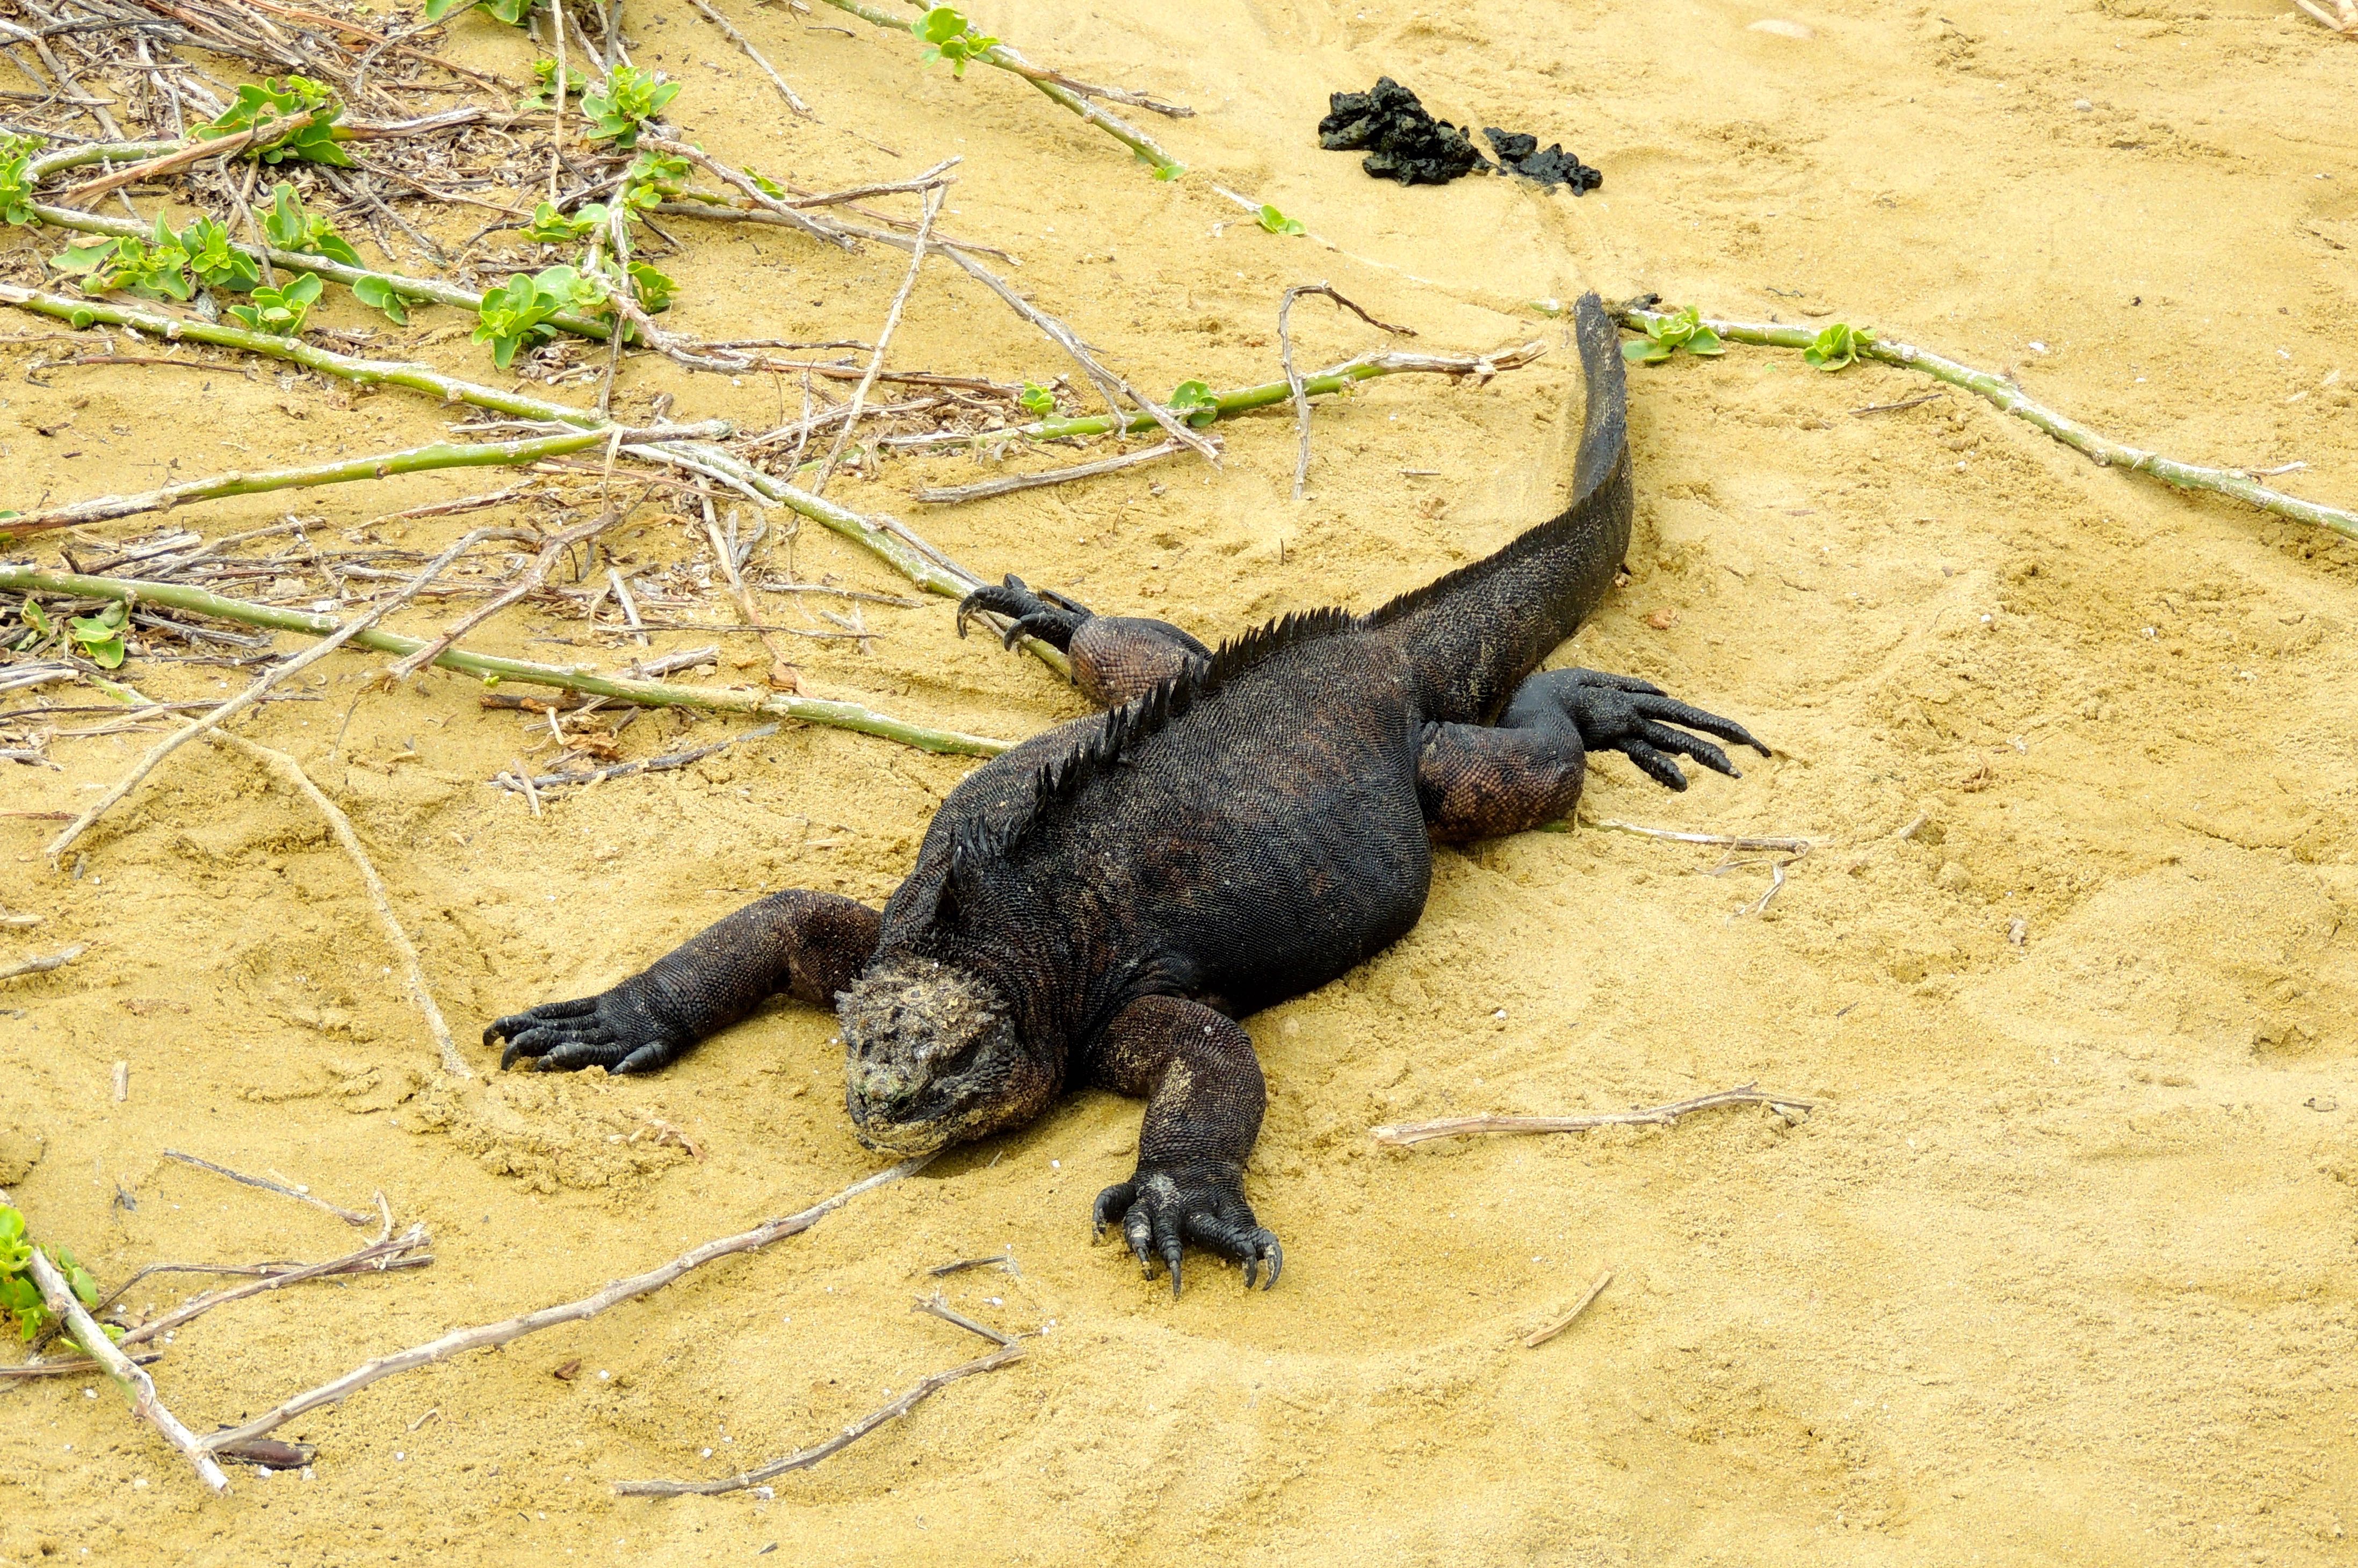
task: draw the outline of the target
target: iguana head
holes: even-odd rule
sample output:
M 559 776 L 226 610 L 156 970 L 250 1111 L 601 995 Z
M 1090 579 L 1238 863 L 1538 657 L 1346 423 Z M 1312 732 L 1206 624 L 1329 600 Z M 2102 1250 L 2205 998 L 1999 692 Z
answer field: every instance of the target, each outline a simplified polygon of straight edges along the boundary
M 859 1138 L 871 1148 L 896 1154 L 917 1154 L 982 1137 L 1031 1119 L 1048 1106 L 1055 1091 L 1049 1067 L 1022 1047 L 1006 998 L 970 972 L 930 959 L 903 957 L 885 960 L 838 996 L 838 1016 L 847 1053 L 847 1104 Z

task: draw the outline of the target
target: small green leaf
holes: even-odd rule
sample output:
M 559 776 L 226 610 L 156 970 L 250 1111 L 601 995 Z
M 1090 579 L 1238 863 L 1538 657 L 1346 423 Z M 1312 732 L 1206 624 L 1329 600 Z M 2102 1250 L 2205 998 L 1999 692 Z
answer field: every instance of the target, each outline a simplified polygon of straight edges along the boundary
M 1055 413 L 1055 404 L 1053 393 L 1048 389 L 1026 380 L 1018 400 L 1024 409 L 1037 417 L 1045 417 Z
M 1805 362 L 1823 371 L 1837 372 L 1855 362 L 1865 349 L 1875 342 L 1876 337 L 1872 330 L 1854 327 L 1837 321 L 1823 329 L 1803 351 Z
M 1291 236 L 1300 236 L 1306 233 L 1306 227 L 1298 221 L 1287 217 L 1272 205 L 1264 204 L 1259 210 L 1257 216 L 1260 226 L 1269 232 Z
M 372 275 L 356 281 L 352 286 L 352 291 L 361 303 L 380 310 L 397 325 L 407 325 L 408 319 L 403 300 L 389 280 L 381 276 Z
M 1621 346 L 1625 361 L 1633 363 L 1657 362 L 1670 358 L 1673 351 L 1667 345 L 1652 339 L 1636 339 L 1624 341 Z
M 1169 407 L 1179 412 L 1191 427 L 1201 427 L 1214 423 L 1219 416 L 1217 400 L 1207 384 L 1199 380 L 1189 380 L 1178 384 L 1168 401 Z

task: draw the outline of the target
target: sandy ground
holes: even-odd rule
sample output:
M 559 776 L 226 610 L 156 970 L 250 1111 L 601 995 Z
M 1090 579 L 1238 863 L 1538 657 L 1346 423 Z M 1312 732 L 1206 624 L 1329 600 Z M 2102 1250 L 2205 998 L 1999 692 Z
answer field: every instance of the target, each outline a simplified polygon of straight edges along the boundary
M 1422 926 L 1342 983 L 1252 1020 L 1272 1091 L 1249 1191 L 1288 1249 L 1282 1286 L 1250 1298 L 1207 1260 L 1179 1302 L 1086 1235 L 1088 1199 L 1129 1170 L 1139 1107 L 1100 1093 L 858 1201 L 806 1235 L 587 1324 L 387 1382 L 293 1424 L 319 1460 L 212 1502 L 107 1389 L 69 1379 L 0 1391 L 0 1560 L 139 1563 L 715 1562 L 1342 1563 L 2350 1563 L 2358 1553 L 2358 963 L 2346 925 L 2358 911 L 2358 555 L 2316 533 L 2099 468 L 1971 401 L 1853 417 L 1929 384 L 1743 349 L 1632 373 L 1640 517 L 1628 585 L 1558 660 L 1645 675 L 1774 739 L 1775 760 L 1668 796 L 1616 758 L 1594 764 L 1585 814 L 1685 830 L 1806 834 L 1821 844 L 1758 916 L 1768 875 L 1704 849 L 1588 829 L 1443 851 Z M 719 154 L 827 185 L 965 156 L 948 221 L 1022 254 L 1024 283 L 1150 387 L 1270 379 L 1279 290 L 1325 277 L 1442 350 L 1561 335 L 1527 300 L 1649 289 L 1730 316 L 1863 321 L 1991 368 L 2116 435 L 2199 461 L 2309 465 L 2284 484 L 2344 504 L 2358 492 L 2358 189 L 2348 46 L 2271 0 L 1450 8 L 1218 1 L 1168 11 L 1015 0 L 979 17 L 1041 59 L 1192 102 L 1200 118 L 1151 126 L 1195 172 L 1170 187 L 1006 76 L 919 70 L 912 47 L 730 5 L 824 118 L 803 125 L 685 4 L 630 0 L 639 52 L 690 82 L 675 115 Z M 156 1377 L 192 1425 L 233 1421 L 376 1353 L 568 1296 L 836 1190 L 876 1165 L 848 1133 L 827 1017 L 773 1009 L 652 1079 L 438 1077 L 353 875 L 307 808 L 240 757 L 187 752 L 86 844 L 79 881 L 40 864 L 49 822 L 3 821 L 9 904 L 46 915 L 0 957 L 86 943 L 80 963 L 5 988 L 0 1183 L 110 1281 L 149 1260 L 327 1255 L 352 1243 L 337 1220 L 160 1160 L 174 1146 L 430 1225 L 435 1267 L 225 1308 L 179 1335 Z M 814 729 L 528 811 L 484 782 L 535 741 L 452 676 L 364 694 L 371 660 L 341 657 L 251 732 L 296 753 L 353 815 L 462 1037 L 501 1011 L 608 984 L 761 890 L 800 884 L 882 901 L 966 762 Z M 906 492 L 975 472 L 963 458 L 894 463 L 840 498 L 903 514 L 959 558 L 1217 636 L 1292 607 L 1371 603 L 1498 544 L 1558 493 L 1578 377 L 1564 351 L 1478 390 L 1398 380 L 1320 408 L 1310 499 L 1290 503 L 1290 421 L 1229 424 L 1228 459 L 944 511 Z M 20 345 L 0 395 L 10 488 L 67 497 L 430 437 L 437 410 L 294 378 L 87 367 L 26 379 Z M 813 644 L 810 688 L 1007 738 L 1076 714 L 1076 697 L 934 608 L 872 611 L 873 652 Z M 1326 91 L 1404 80 L 1441 114 L 1560 135 L 1606 177 L 1580 201 L 1488 179 L 1404 191 L 1314 146 Z M 709 337 L 870 335 L 900 260 L 691 228 L 674 325 Z M 954 1304 L 1034 1340 L 1032 1352 L 760 1498 L 615 1499 L 617 1477 L 713 1475 L 815 1442 L 979 1343 L 908 1308 L 936 1263 L 994 1252 L 1012 1262 L 946 1281 Z M 1368 1127 L 1423 1114 L 1617 1108 L 1757 1078 L 1821 1103 L 1804 1124 L 1729 1111 L 1666 1130 L 1379 1149 Z M 1067 366 L 992 300 L 944 269 L 916 291 L 895 362 L 1046 379 Z M 77 807 L 145 739 L 59 740 L 64 772 L 8 771 L 7 808 Z M 479 476 L 303 494 L 321 537 L 494 481 Z M 780 389 L 633 367 L 625 392 L 678 391 L 683 412 L 773 421 Z M 580 628 L 510 615 L 475 642 L 527 657 L 623 659 L 534 641 Z M 799 568 L 891 592 L 876 562 L 806 529 Z M 1296 311 L 1307 359 L 1342 358 L 1370 334 L 1314 301 Z M 1214 182 L 1271 200 L 1340 250 L 1242 224 Z M 1537 1351 L 1519 1343 L 1609 1264 L 1616 1281 L 1572 1331 Z M 126 665 L 158 697 L 226 690 L 213 669 Z M 619 549 L 660 563 L 696 546 L 654 514 Z M 660 718 L 625 737 L 633 756 L 728 730 Z M 286 513 L 257 501 L 178 514 L 211 536 Z M 481 376 L 482 355 L 449 333 L 422 352 Z M 379 530 L 413 546 L 455 538 L 453 518 Z M 476 22 L 467 46 L 514 69 L 521 50 Z M 650 1139 L 651 1116 L 686 1130 L 707 1157 Z

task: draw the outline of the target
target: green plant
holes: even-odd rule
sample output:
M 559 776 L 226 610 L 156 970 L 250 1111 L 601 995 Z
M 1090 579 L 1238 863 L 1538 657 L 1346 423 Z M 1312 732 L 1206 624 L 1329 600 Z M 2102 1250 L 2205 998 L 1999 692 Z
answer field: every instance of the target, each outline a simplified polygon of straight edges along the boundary
M 629 263 L 628 269 L 635 297 L 642 308 L 652 315 L 667 309 L 676 290 L 676 281 L 651 265 L 634 259 Z
M 1710 358 L 1725 353 L 1725 346 L 1717 332 L 1702 322 L 1697 308 L 1690 306 L 1676 312 L 1648 317 L 1643 323 L 1644 339 L 1625 341 L 1622 346 L 1625 360 L 1636 363 L 1657 362 L 1668 359 L 1681 347 L 1691 353 Z
M 291 157 L 337 166 L 351 167 L 353 160 L 335 143 L 331 128 L 343 111 L 326 86 L 305 77 L 291 74 L 282 81 L 239 86 L 233 102 L 221 115 L 194 132 L 199 139 L 212 139 L 248 130 L 276 119 L 298 121 L 252 149 L 263 161 L 275 165 Z
M 517 103 L 518 113 L 535 113 L 551 108 L 557 95 L 558 64 L 554 59 L 544 58 L 535 61 L 534 69 L 535 89 Z M 570 71 L 564 75 L 564 95 L 568 99 L 581 96 L 587 85 L 581 78 Z
M 189 257 L 179 237 L 171 232 L 159 215 L 155 223 L 152 243 L 134 237 L 78 242 L 49 260 L 56 269 L 80 277 L 82 291 L 92 295 L 122 290 L 153 298 L 188 299 L 193 291 L 185 271 Z
M 1263 204 L 1259 210 L 1257 217 L 1260 226 L 1271 233 L 1290 236 L 1301 236 L 1306 234 L 1306 228 L 1300 221 L 1287 217 L 1272 205 Z
M 537 0 L 481 0 L 481 9 L 503 22 L 518 27 L 524 26 L 527 16 Z M 423 13 L 428 22 L 438 22 L 452 15 L 477 7 L 478 0 L 427 0 Z
M 1825 327 L 1803 351 L 1804 360 L 1816 368 L 1830 372 L 1840 371 L 1856 361 L 1863 351 L 1877 341 L 1872 329 L 1854 328 L 1845 323 L 1836 322 Z
M 26 174 L 30 157 L 44 146 L 39 138 L 27 135 L 0 135 L 0 216 L 12 225 L 27 225 L 39 221 L 33 208 L 37 194 L 34 180 Z
M 128 614 L 121 604 L 109 604 L 95 616 L 73 617 L 67 622 L 67 638 L 81 654 L 103 669 L 119 668 L 124 658 L 124 628 Z
M 356 249 L 335 232 L 328 219 L 308 213 L 291 184 L 281 180 L 274 186 L 273 203 L 263 220 L 265 232 L 273 245 L 284 250 L 319 254 L 347 265 L 357 266 L 364 265 Z
M 597 309 L 609 303 L 605 282 L 569 265 L 557 265 L 535 275 L 514 274 L 504 287 L 486 292 L 471 340 L 492 345 L 493 362 L 502 371 L 509 368 L 519 347 L 555 336 L 555 330 L 544 325 L 550 317 L 568 309 Z
M 952 64 L 954 77 L 961 79 L 968 63 L 999 45 L 999 38 L 979 33 L 966 16 L 948 5 L 936 5 L 911 25 L 911 31 L 927 46 L 923 54 L 925 61 L 946 60 Z
M 1044 417 L 1054 414 L 1056 406 L 1053 393 L 1049 389 L 1026 380 L 1017 401 L 1024 409 L 1037 417 Z
M 680 83 L 662 81 L 656 74 L 620 64 L 611 70 L 605 82 L 583 94 L 580 106 L 591 124 L 586 133 L 589 139 L 611 141 L 624 149 L 634 148 L 639 135 L 681 91 Z
M 198 281 L 209 287 L 241 292 L 251 291 L 260 280 L 259 267 L 254 258 L 234 246 L 224 225 L 209 217 L 200 217 L 180 236 L 180 245 L 187 254 L 189 268 Z
M 396 292 L 390 279 L 373 274 L 354 281 L 352 287 L 354 296 L 362 304 L 379 310 L 396 325 L 406 325 L 408 320 L 402 297 Z
M 690 175 L 691 165 L 681 156 L 641 151 L 625 171 L 622 202 L 634 211 L 644 211 L 678 194 Z M 785 193 L 770 182 L 755 175 L 756 185 L 772 195 L 783 198 Z
M 315 274 L 297 275 L 280 287 L 258 286 L 252 293 L 252 304 L 233 306 L 227 313 L 235 320 L 252 330 L 287 338 L 298 335 L 310 306 L 318 300 L 324 289 L 323 280 Z
M 0 1311 L 14 1316 L 21 1340 L 34 1341 L 54 1320 L 29 1270 L 35 1245 L 27 1239 L 24 1217 L 16 1208 L 0 1204 Z M 84 1307 L 96 1307 L 100 1299 L 95 1279 L 75 1260 L 70 1249 L 42 1248 Z M 108 1325 L 110 1337 L 120 1337 L 120 1331 Z
M 542 244 L 563 244 L 586 238 L 607 222 L 611 211 L 602 203 L 587 203 L 571 214 L 562 213 L 552 204 L 545 200 L 538 203 L 530 221 L 522 231 L 526 239 Z
M 1207 384 L 1200 380 L 1189 380 L 1180 384 L 1167 401 L 1167 406 L 1181 416 L 1190 427 L 1200 427 L 1215 423 L 1218 416 L 1217 399 Z

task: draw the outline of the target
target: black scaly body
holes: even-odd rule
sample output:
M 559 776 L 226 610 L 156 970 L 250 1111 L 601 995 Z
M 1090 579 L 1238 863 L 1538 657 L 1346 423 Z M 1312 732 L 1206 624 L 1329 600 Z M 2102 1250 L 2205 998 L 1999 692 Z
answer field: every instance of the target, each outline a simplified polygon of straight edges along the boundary
M 652 1070 L 780 990 L 838 1011 L 847 1047 L 847 1102 L 863 1139 L 882 1150 L 914 1153 L 1027 1122 L 1065 1088 L 1091 1083 L 1149 1098 L 1137 1173 L 1099 1197 L 1098 1225 L 1119 1222 L 1141 1261 L 1166 1260 L 1176 1290 L 1183 1240 L 1195 1240 L 1275 1278 L 1282 1254 L 1244 1202 L 1241 1175 L 1260 1121 L 1264 1085 L 1239 1017 L 1334 979 L 1414 926 L 1430 887 L 1432 843 L 1515 831 L 1563 816 L 1576 798 L 1587 752 L 1615 748 L 1671 788 L 1685 787 L 1672 752 L 1733 774 L 1720 749 L 1670 724 L 1760 747 L 1742 727 L 1678 703 L 1643 682 L 1574 669 L 1532 674 L 1608 592 L 1629 540 L 1633 504 L 1618 339 L 1594 295 L 1575 309 L 1588 396 L 1569 508 L 1493 554 L 1364 616 L 1333 609 L 1288 616 L 1212 651 L 1164 622 L 1104 618 L 1015 580 L 973 594 L 959 611 L 995 611 L 1068 650 L 1083 688 L 1118 707 L 1039 736 L 968 774 L 936 813 L 910 874 L 881 914 L 831 894 L 784 892 L 737 913 L 613 990 L 498 1020 L 485 1033 L 545 1069 Z

